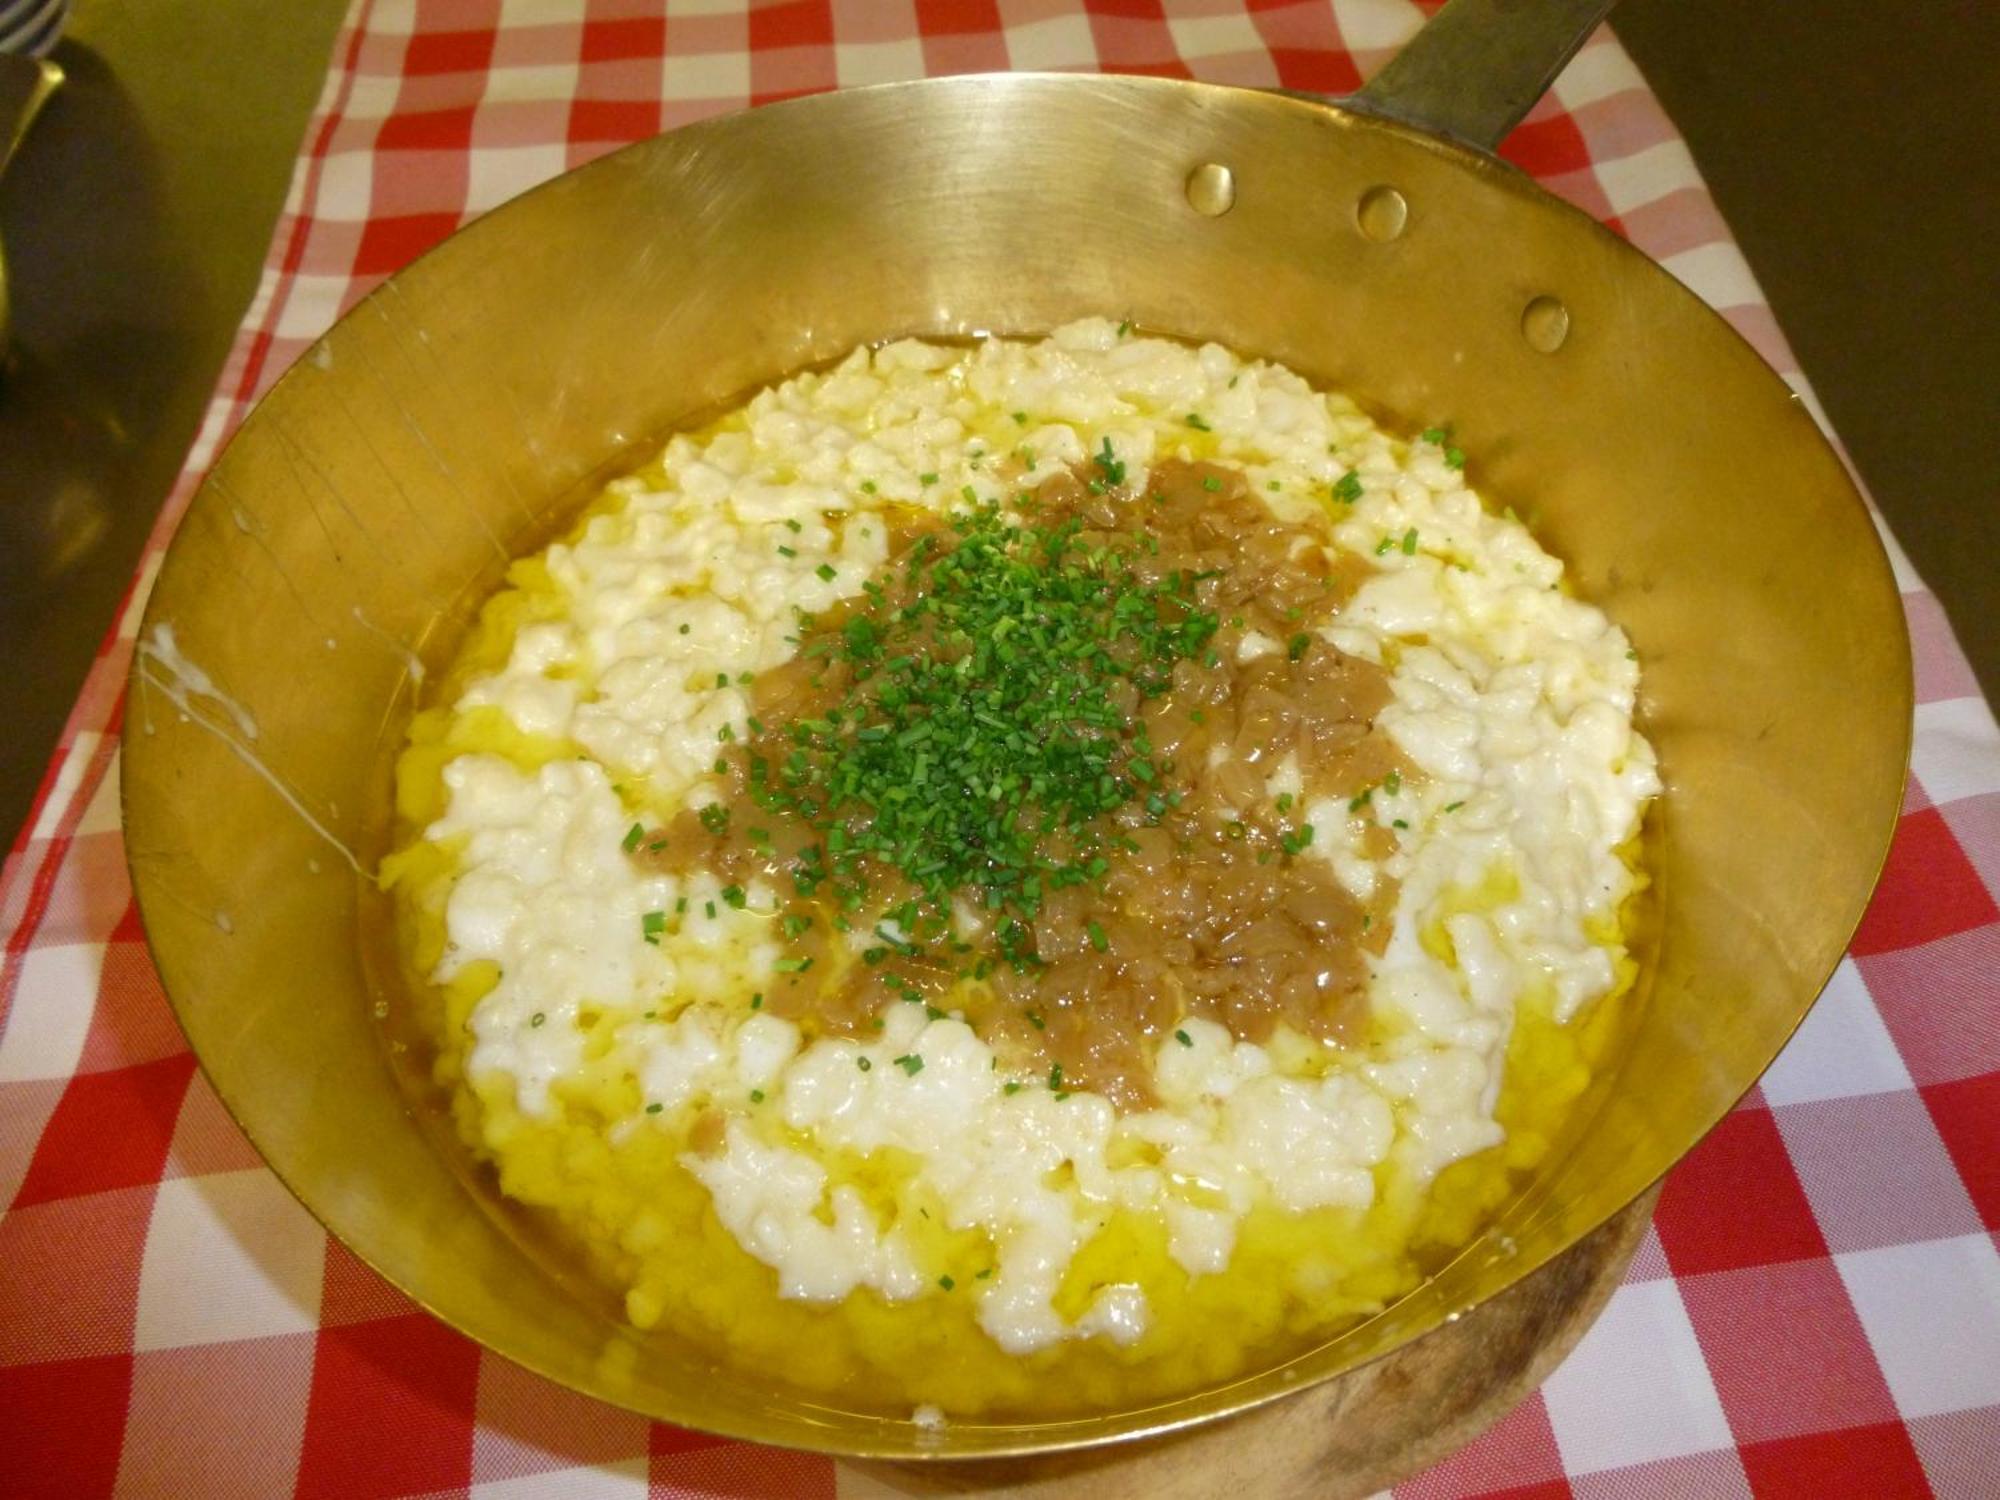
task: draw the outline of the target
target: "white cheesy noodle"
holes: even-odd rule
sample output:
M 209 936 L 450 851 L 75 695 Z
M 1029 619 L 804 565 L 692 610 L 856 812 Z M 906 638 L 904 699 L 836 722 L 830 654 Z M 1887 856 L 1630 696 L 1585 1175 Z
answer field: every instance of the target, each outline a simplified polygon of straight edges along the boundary
M 1587 1034 L 1633 977 L 1626 945 L 1641 817 L 1660 784 L 1633 715 L 1639 667 L 1623 631 L 1564 587 L 1562 564 L 1474 493 L 1448 431 L 1405 441 L 1285 368 L 1088 319 L 1035 341 L 888 344 L 772 387 L 606 491 L 567 538 L 517 567 L 413 733 L 398 774 L 407 839 L 387 863 L 463 1127 L 510 1194 L 550 1210 L 623 1294 L 627 1313 L 829 1390 L 872 1380 L 882 1410 L 952 1415 L 1033 1409 L 1040 1397 L 1084 1408 L 1215 1380 L 1379 1307 L 1415 1283 L 1421 1244 L 1473 1232 L 1509 1169 L 1526 1165 L 1588 1070 Z M 1061 1081 L 958 1004 L 887 999 L 844 1028 L 772 1002 L 798 974 L 783 922 L 790 882 L 646 856 L 657 831 L 730 795 L 720 757 L 754 738 L 759 680 L 795 661 L 805 619 L 863 610 L 911 527 L 1010 507 L 1052 475 L 1090 476 L 1095 461 L 1135 498 L 1172 464 L 1230 472 L 1271 518 L 1312 537 L 1316 568 L 1347 567 L 1352 594 L 1308 633 L 1242 632 L 1221 669 L 1266 670 L 1317 649 L 1387 682 L 1373 730 L 1400 768 L 1353 795 L 1316 794 L 1294 756 L 1257 766 L 1258 789 L 1284 811 L 1284 858 L 1364 913 L 1362 1029 L 1317 1036 L 1288 1023 L 1254 1035 L 1198 1010 L 1136 1042 L 1128 1095 Z M 819 951 L 854 965 L 879 936 L 857 930 Z M 827 1353 L 783 1356 L 807 1328 Z

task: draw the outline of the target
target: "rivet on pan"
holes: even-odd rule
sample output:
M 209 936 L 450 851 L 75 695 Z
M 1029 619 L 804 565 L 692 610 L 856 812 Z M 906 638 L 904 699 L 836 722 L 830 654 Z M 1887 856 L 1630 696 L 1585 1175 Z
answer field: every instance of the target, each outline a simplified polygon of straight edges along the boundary
M 1380 243 L 1387 243 L 1400 237 L 1406 228 L 1408 219 L 1408 202 L 1395 187 L 1382 185 L 1368 189 L 1357 202 L 1355 215 L 1357 228 L 1365 238 Z
M 1213 163 L 1206 163 L 1195 168 L 1186 179 L 1185 192 L 1190 206 L 1205 216 L 1216 217 L 1227 213 L 1233 206 L 1235 199 L 1234 175 L 1228 167 Z
M 1540 295 L 1531 300 L 1524 309 L 1521 324 L 1523 336 L 1530 347 L 1544 354 L 1552 354 L 1562 347 L 1570 331 L 1570 315 L 1566 306 L 1554 296 Z

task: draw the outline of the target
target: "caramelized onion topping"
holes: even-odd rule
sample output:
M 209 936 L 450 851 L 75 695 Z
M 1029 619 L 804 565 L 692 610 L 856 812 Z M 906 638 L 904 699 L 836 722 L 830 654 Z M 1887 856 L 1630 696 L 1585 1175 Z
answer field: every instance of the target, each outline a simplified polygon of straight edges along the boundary
M 1373 723 L 1390 694 L 1384 669 L 1336 650 L 1320 633 L 1373 568 L 1366 559 L 1331 551 L 1325 529 L 1276 518 L 1233 468 L 1174 460 L 1159 464 L 1137 494 L 1108 452 L 1042 483 L 1022 509 L 1037 537 L 1059 531 L 1122 586 L 1125 618 L 1141 625 L 1086 654 L 1103 675 L 1073 696 L 1110 716 L 1056 724 L 1098 774 L 1080 800 L 1012 793 L 1020 809 L 1009 845 L 948 860 L 867 846 L 878 809 L 850 795 L 853 736 L 869 726 L 912 726 L 911 710 L 882 702 L 881 656 L 848 648 L 887 639 L 907 655 L 976 651 L 932 618 L 923 597 L 966 530 L 925 512 L 903 519 L 887 570 L 848 606 L 802 623 L 798 655 L 755 681 L 748 738 L 720 746 L 725 795 L 635 842 L 630 856 L 655 869 L 713 869 L 735 891 L 759 876 L 782 893 L 776 922 L 788 956 L 761 1006 L 816 1033 L 864 1035 L 890 1000 L 959 1011 L 1013 1072 L 1036 1074 L 1057 1093 L 1092 1088 L 1130 1109 L 1151 1102 L 1149 1055 L 1190 1016 L 1216 1020 L 1240 1038 L 1262 1042 L 1281 1024 L 1330 1043 L 1353 1041 L 1365 1019 L 1366 956 L 1386 944 L 1395 884 L 1380 872 L 1368 903 L 1353 898 L 1315 850 L 1305 808 L 1413 774 Z M 942 800 L 940 814 L 995 790 L 963 781 L 950 753 L 922 764 L 918 796 Z M 1268 783 L 1289 759 L 1301 790 L 1275 797 Z M 1371 820 L 1362 853 L 1379 860 L 1393 840 Z M 1082 679 L 1073 673 L 1047 679 L 1068 692 Z

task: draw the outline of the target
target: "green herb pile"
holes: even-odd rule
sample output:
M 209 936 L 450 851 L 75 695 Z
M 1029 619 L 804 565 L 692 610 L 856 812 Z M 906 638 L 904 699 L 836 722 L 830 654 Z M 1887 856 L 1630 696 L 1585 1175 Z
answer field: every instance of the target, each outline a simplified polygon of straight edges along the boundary
M 1136 801 L 1145 820 L 1157 822 L 1176 801 L 1139 720 L 1118 703 L 1165 692 L 1175 663 L 1203 654 L 1219 622 L 1196 604 L 1198 576 L 1175 571 L 1148 582 L 1132 566 L 1151 539 L 1085 532 L 1080 517 L 1017 524 L 990 503 L 956 517 L 950 533 L 927 534 L 912 547 L 887 585 L 871 582 L 853 614 L 815 634 L 808 619 L 804 652 L 845 664 L 852 685 L 824 716 L 793 722 L 749 749 L 751 795 L 766 810 L 803 819 L 820 837 L 791 868 L 801 896 L 831 890 L 843 911 L 861 911 L 892 871 L 923 895 L 898 910 L 899 952 L 945 929 L 950 900 L 961 893 L 1003 916 L 995 928 L 1001 954 L 1016 964 L 1033 962 L 1031 923 L 1048 890 L 1100 878 L 1121 838 L 1114 815 Z

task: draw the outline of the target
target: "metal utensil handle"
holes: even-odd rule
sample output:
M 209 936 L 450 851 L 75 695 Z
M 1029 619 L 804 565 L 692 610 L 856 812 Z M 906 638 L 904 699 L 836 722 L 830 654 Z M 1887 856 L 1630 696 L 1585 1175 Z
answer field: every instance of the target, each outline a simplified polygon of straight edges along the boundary
M 35 116 L 65 78 L 61 68 L 53 62 L 0 53 L 0 176 L 4 174 Z M 4 258 L 0 256 L 0 362 L 5 362 L 11 331 Z
M 1614 4 L 1616 0 L 1452 0 L 1365 87 L 1341 102 L 1347 107 L 1391 119 L 1491 152 L 1528 112 Z
M 4 171 L 36 115 L 64 78 L 62 69 L 54 62 L 10 55 L 0 55 L 0 173 Z

